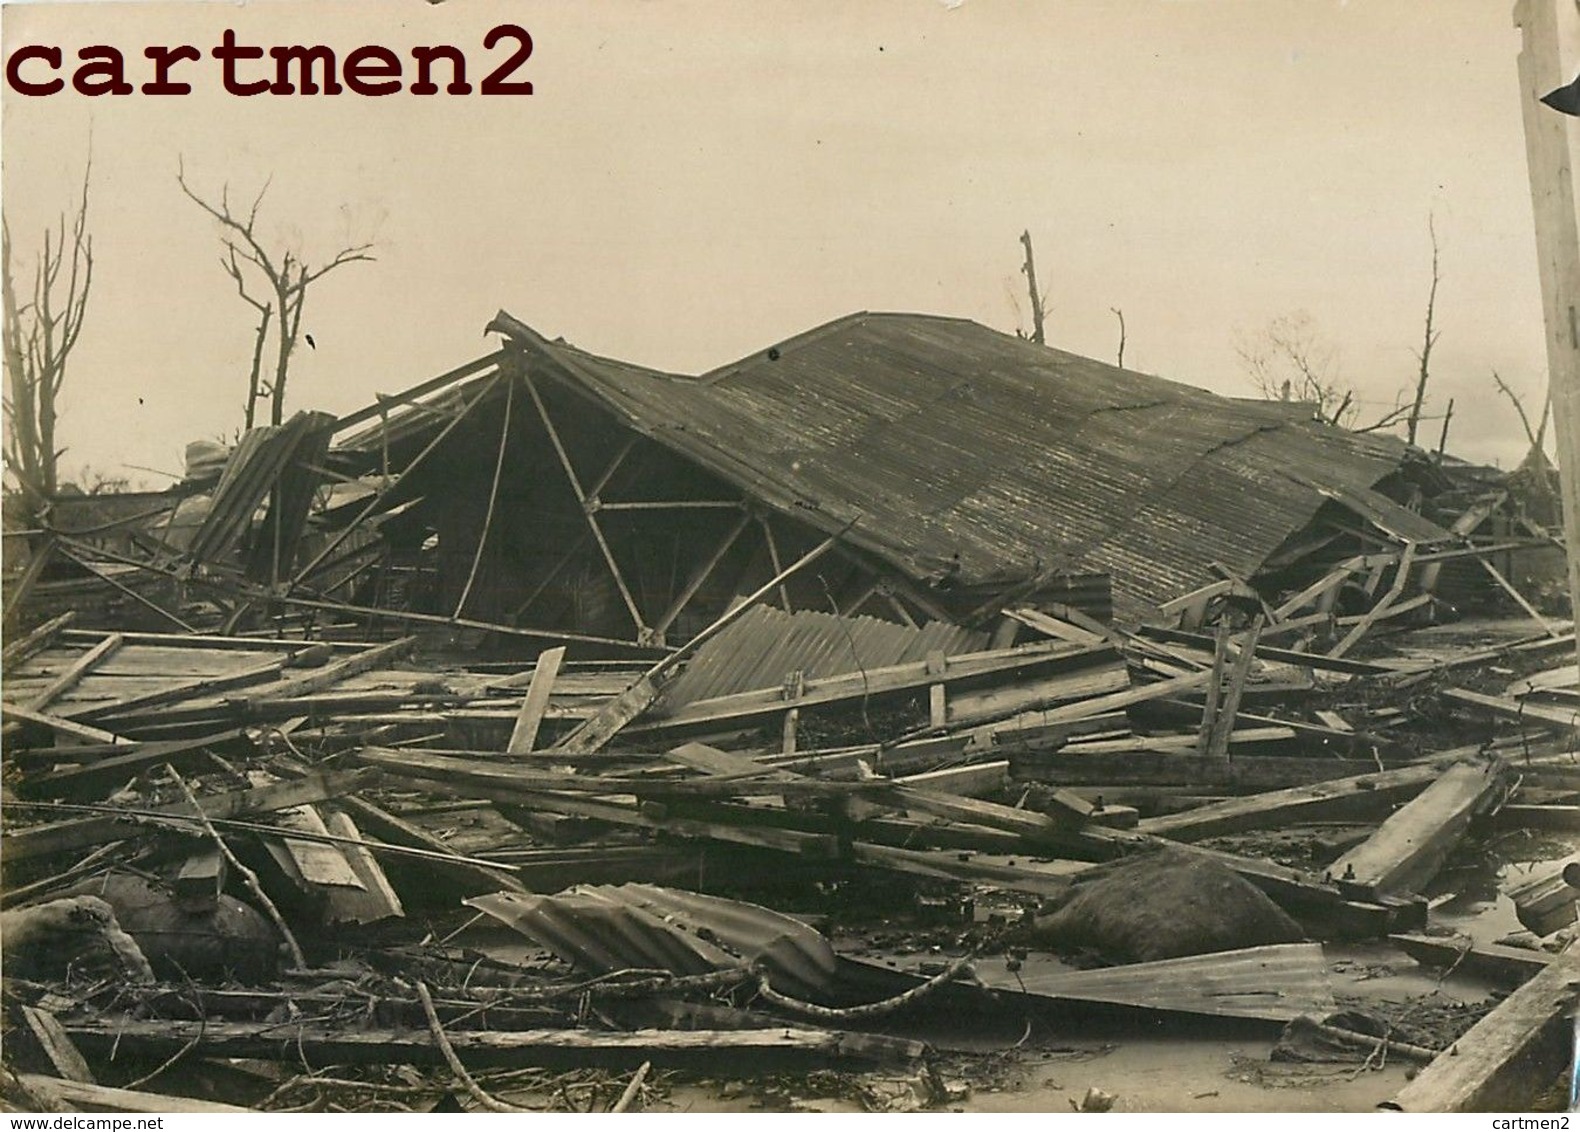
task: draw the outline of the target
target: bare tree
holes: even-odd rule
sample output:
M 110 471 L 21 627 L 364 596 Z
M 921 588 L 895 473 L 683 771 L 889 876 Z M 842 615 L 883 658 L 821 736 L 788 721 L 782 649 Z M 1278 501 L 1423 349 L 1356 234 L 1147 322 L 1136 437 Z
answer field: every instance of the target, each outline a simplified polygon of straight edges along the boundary
M 1236 351 L 1244 368 L 1262 395 L 1271 400 L 1308 402 L 1314 405 L 1318 417 L 1328 423 L 1345 424 L 1355 415 L 1352 393 L 1342 387 L 1338 376 L 1338 355 L 1336 349 L 1322 340 L 1309 314 L 1302 311 L 1277 316 L 1255 337 L 1237 336 Z
M 1418 426 L 1421 418 L 1429 376 L 1429 358 L 1441 331 L 1434 330 L 1435 301 L 1440 280 L 1439 261 L 1439 246 L 1435 231 L 1435 219 L 1429 215 L 1429 231 L 1432 249 L 1431 282 L 1424 323 L 1423 347 L 1417 355 L 1419 366 L 1417 383 L 1414 398 L 1407 421 L 1407 442 L 1413 446 L 1416 442 Z
M 30 296 L 24 301 L 16 288 L 12 241 L 8 221 L 1 218 L 0 282 L 3 286 L 3 335 L 7 379 L 4 405 L 9 425 L 6 441 L 6 461 L 33 515 L 56 493 L 58 460 L 65 448 L 57 448 L 58 399 L 64 384 L 69 359 L 79 340 L 91 285 L 93 264 L 92 240 L 87 228 L 91 159 L 85 164 L 80 200 L 70 220 L 62 213 L 55 227 L 45 230 L 42 252 L 34 265 Z
M 343 247 L 325 264 L 314 268 L 292 250 L 271 254 L 257 234 L 258 215 L 269 185 L 266 181 L 244 214 L 232 209 L 228 185 L 222 186 L 218 205 L 202 198 L 186 183 L 183 167 L 178 167 L 178 184 L 185 195 L 220 224 L 223 252 L 220 264 L 236 286 L 239 296 L 258 313 L 245 413 L 245 428 L 253 428 L 258 400 L 270 400 L 270 424 L 281 424 L 291 357 L 300 339 L 302 314 L 309 285 L 346 263 L 373 260 L 371 242 Z M 272 333 L 274 349 L 272 372 L 265 378 L 264 360 Z
M 1109 308 L 1116 315 L 1119 325 L 1119 336 L 1116 363 L 1117 368 L 1123 368 L 1126 343 L 1126 325 L 1123 311 L 1119 308 Z
M 1237 335 L 1236 351 L 1249 377 L 1266 399 L 1312 403 L 1318 420 L 1360 432 L 1376 432 L 1400 422 L 1410 410 L 1410 404 L 1398 402 L 1370 424 L 1357 425 L 1360 409 L 1354 390 L 1339 377 L 1338 351 L 1323 340 L 1309 315 L 1304 311 L 1277 316 L 1256 336 Z
M 1547 427 L 1551 414 L 1551 398 L 1544 398 L 1542 415 L 1536 428 L 1532 428 L 1523 400 L 1501 377 L 1496 370 L 1492 370 L 1492 378 L 1497 387 L 1513 404 L 1519 416 L 1523 429 L 1532 449 L 1539 452 L 1543 449 Z

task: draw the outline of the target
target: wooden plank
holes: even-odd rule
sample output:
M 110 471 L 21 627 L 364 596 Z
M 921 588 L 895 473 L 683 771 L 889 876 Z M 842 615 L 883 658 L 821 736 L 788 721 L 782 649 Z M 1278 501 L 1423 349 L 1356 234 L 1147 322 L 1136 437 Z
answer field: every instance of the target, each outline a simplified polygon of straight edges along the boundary
M 228 874 L 227 863 L 217 846 L 209 845 L 190 854 L 183 863 L 172 883 L 172 888 L 179 904 L 185 909 L 212 909 L 223 891 Z
M 68 611 L 32 629 L 19 640 L 7 642 L 0 652 L 0 670 L 8 672 L 42 650 L 49 647 L 55 638 L 75 617 L 75 611 Z
M 196 634 L 122 630 L 121 634 L 128 645 L 184 650 L 296 653 L 306 649 L 327 649 L 334 653 L 352 653 L 373 647 L 382 642 L 326 641 L 299 639 L 277 639 L 271 636 Z M 94 631 L 67 628 L 60 635 L 61 642 L 71 644 L 91 644 L 103 634 Z
M 942 729 L 948 721 L 945 683 L 941 679 L 937 682 L 929 685 L 929 725 L 935 729 Z M 926 669 L 929 674 L 941 677 L 946 670 L 947 661 L 942 650 L 932 650 L 925 658 Z
M 36 712 L 42 712 L 57 698 L 74 688 L 91 672 L 120 649 L 125 641 L 119 633 L 111 633 L 84 653 L 62 673 L 57 676 L 41 691 L 30 698 L 27 707 Z
M 1580 708 L 1566 708 L 1482 694 L 1459 688 L 1447 688 L 1440 693 L 1443 697 L 1456 703 L 1477 708 L 1496 716 L 1523 723 L 1528 721 L 1580 731 Z
M 1502 1001 L 1393 1097 L 1387 1107 L 1406 1112 L 1515 1112 L 1531 1110 L 1536 1095 L 1550 1086 L 1570 1063 L 1573 1052 L 1572 1024 L 1567 1015 L 1574 1005 L 1576 981 L 1580 979 L 1580 951 L 1572 945 Z
M 1508 885 L 1505 891 L 1515 907 L 1516 917 L 1522 925 L 1538 937 L 1550 935 L 1577 922 L 1576 904 L 1580 891 L 1575 885 L 1580 881 L 1580 856 L 1574 856 L 1559 866 L 1521 883 Z
M 1408 582 L 1416 550 L 1415 542 L 1407 542 L 1400 557 L 1393 582 L 1390 588 L 1354 625 L 1350 632 L 1330 650 L 1329 656 L 1341 657 L 1363 638 L 1375 622 L 1388 614 L 1391 608 L 1402 596 Z
M 1008 760 L 992 760 L 896 777 L 895 782 L 935 791 L 970 797 L 983 797 L 1001 793 L 1008 783 Z
M 222 692 L 278 679 L 287 665 L 287 660 L 278 658 L 234 673 L 175 684 L 168 684 L 153 691 L 121 698 L 108 703 L 73 707 L 63 712 L 66 717 L 83 722 L 99 722 L 170 704 L 197 699 Z
M 24 1004 L 21 1008 L 25 1025 L 31 1038 L 56 1075 L 69 1081 L 91 1085 L 95 1084 L 95 1079 L 88 1064 L 65 1031 L 54 1014 L 38 1007 Z
M 1211 765 L 1190 753 L 1139 751 L 1082 754 L 1042 753 L 1021 754 L 1009 752 L 1011 776 L 1015 781 L 1052 783 L 1068 787 L 1103 785 L 1188 787 L 1236 793 L 1280 790 L 1355 775 L 1376 765 L 1372 760 L 1285 756 L 1237 756 L 1223 764 Z
M 307 674 L 280 682 L 270 687 L 266 695 L 249 698 L 249 702 L 270 701 L 304 696 L 331 688 L 347 678 L 379 667 L 412 651 L 419 638 L 408 636 L 389 643 L 372 647 L 328 664 Z
M 1507 984 L 1518 985 L 1546 968 L 1555 958 L 1550 953 L 1524 948 L 1495 944 L 1474 944 L 1469 940 L 1405 933 L 1389 935 L 1389 940 L 1418 962 L 1430 966 L 1490 977 Z
M 361 883 L 361 888 L 337 893 L 330 910 L 329 922 L 366 924 L 404 917 L 404 908 L 390 881 L 371 850 L 364 845 L 344 844 L 339 847 L 341 853 Z M 366 840 L 352 818 L 343 811 L 336 810 L 329 813 L 324 822 L 331 834 L 357 842 Z
M 1460 763 L 1443 772 L 1433 784 L 1387 819 L 1367 841 L 1344 855 L 1331 866 L 1331 874 L 1341 889 L 1364 900 L 1416 889 L 1430 879 L 1467 830 L 1472 817 L 1500 799 L 1506 784 L 1506 765 L 1499 760 L 1483 763 Z
M 361 825 L 384 842 L 426 851 L 453 860 L 433 860 L 427 863 L 455 879 L 465 894 L 501 890 L 525 892 L 527 888 L 508 871 L 484 868 L 464 860 L 446 843 L 413 824 L 358 795 L 346 795 L 337 799 L 337 805 L 348 814 L 354 816 Z
M 1255 649 L 1262 630 L 1263 620 L 1260 613 L 1238 644 L 1238 653 L 1229 673 L 1228 682 L 1213 721 L 1204 756 L 1212 760 L 1222 760 L 1228 757 L 1229 737 L 1233 730 L 1251 666 L 1255 658 Z
M 30 777 L 19 786 L 18 792 L 30 797 L 66 797 L 112 790 L 144 771 L 170 761 L 180 769 L 206 757 L 206 748 L 245 739 L 245 732 L 238 728 L 197 737 L 157 743 L 127 744 L 128 753 L 97 760 L 91 763 L 56 770 Z M 86 729 L 99 737 L 109 733 Z M 108 736 L 111 742 L 120 742 L 113 736 Z M 88 741 L 106 741 L 101 738 Z
M 212 1114 L 253 1113 L 252 1109 L 179 1096 L 103 1086 L 32 1074 L 19 1074 L 17 1079 L 26 1093 L 40 1103 L 51 1105 L 50 1111 L 169 1114 L 203 1113 Z
M 84 724 L 59 716 L 38 711 L 16 704 L 0 704 L 0 717 L 10 722 L 32 724 L 48 728 L 57 735 L 85 743 L 119 745 L 128 743 L 127 739 L 112 732 Z
M 1239 797 L 1169 815 L 1142 820 L 1140 831 L 1180 841 L 1190 841 L 1253 829 L 1272 829 L 1306 822 L 1369 819 L 1387 812 L 1394 804 L 1418 794 L 1438 778 L 1440 772 L 1435 766 L 1413 765 L 1389 771 L 1354 776 L 1280 790 Z
M 554 682 L 567 650 L 561 646 L 540 653 L 534 666 L 531 683 L 513 727 L 506 749 L 506 754 L 519 755 L 531 752 L 535 745 L 538 731 L 547 709 Z
M 807 681 L 802 696 L 787 702 L 781 685 L 697 701 L 631 730 L 640 733 L 717 723 L 745 721 L 767 715 L 776 715 L 791 707 L 823 706 L 845 701 L 917 691 L 939 682 L 950 686 L 969 681 L 988 684 L 999 678 L 998 683 L 1027 682 L 1046 669 L 1056 670 L 1050 677 L 1077 675 L 1068 670 L 1119 662 L 1119 654 L 1110 645 L 1075 645 L 1057 641 L 1043 641 L 996 650 L 949 656 L 943 681 L 928 672 L 926 661 L 917 661 Z

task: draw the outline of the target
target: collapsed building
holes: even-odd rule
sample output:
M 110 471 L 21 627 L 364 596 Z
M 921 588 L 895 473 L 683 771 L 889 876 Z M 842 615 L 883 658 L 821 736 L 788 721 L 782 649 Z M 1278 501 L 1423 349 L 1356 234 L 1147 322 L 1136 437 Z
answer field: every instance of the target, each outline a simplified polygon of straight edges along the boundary
M 1050 349 L 955 318 L 852 314 L 698 377 L 668 374 L 582 352 L 500 313 L 495 352 L 341 417 L 315 412 L 189 453 L 189 475 L 168 493 L 57 498 L 37 529 L 8 531 L 0 893 L 16 1062 L 0 1066 L 0 1093 L 54 1106 L 204 1104 L 197 1084 L 221 1079 L 255 1107 L 466 1105 L 496 1110 L 531 1077 L 535 1107 L 565 1107 L 566 1067 L 602 1075 L 582 1079 L 591 1104 L 660 1102 L 648 1071 L 919 1070 L 897 1105 L 958 1101 L 932 1044 L 873 1030 L 926 1014 L 1035 1020 L 1057 1036 L 1204 1017 L 1380 1069 L 1390 1054 L 1428 1067 L 1378 1090 L 1406 1109 L 1525 1108 L 1557 1071 L 1579 951 L 1580 863 L 1547 856 L 1498 880 L 1529 937 L 1526 952 L 1428 933 L 1459 895 L 1440 886 L 1453 855 L 1499 823 L 1572 830 L 1580 791 L 1573 626 L 1532 580 L 1561 552 L 1547 466 L 1534 458 L 1513 477 L 1317 421 L 1310 406 L 1230 398 Z M 1420 1028 L 1402 1014 L 1359 1019 L 1336 992 L 1365 998 L 1355 940 L 1423 968 L 1477 968 L 1513 990 Z M 877 907 L 950 956 L 930 969 L 859 917 Z M 151 1099 L 139 1086 L 175 1065 L 192 1079 Z M 479 920 L 543 949 L 527 965 Z

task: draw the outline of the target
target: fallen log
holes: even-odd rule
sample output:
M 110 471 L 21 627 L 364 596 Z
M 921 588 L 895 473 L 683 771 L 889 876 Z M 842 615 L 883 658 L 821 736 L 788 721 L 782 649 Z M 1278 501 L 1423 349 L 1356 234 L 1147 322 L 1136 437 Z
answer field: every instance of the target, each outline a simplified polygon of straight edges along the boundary
M 859 1065 L 911 1066 L 925 1061 L 929 1051 L 926 1043 L 880 1035 L 790 1027 L 775 1030 L 610 1032 L 583 1030 L 482 1031 L 451 1029 L 446 1033 L 456 1053 L 471 1067 L 633 1068 L 650 1059 L 659 1068 L 709 1071 L 727 1064 L 731 1072 L 801 1070 Z M 192 1043 L 195 1056 L 270 1059 L 316 1064 L 443 1065 L 441 1052 L 424 1029 L 350 1029 L 294 1022 L 198 1022 L 163 1020 L 98 1019 L 67 1024 L 66 1031 L 89 1057 L 167 1058 Z

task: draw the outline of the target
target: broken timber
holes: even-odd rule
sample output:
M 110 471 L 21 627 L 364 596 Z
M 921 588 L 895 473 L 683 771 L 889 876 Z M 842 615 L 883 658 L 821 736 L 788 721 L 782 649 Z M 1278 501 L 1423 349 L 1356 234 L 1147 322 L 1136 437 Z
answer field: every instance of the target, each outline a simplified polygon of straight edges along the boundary
M 1402 1089 L 1386 1107 L 1407 1112 L 1482 1112 L 1530 1110 L 1532 1097 L 1552 1083 L 1572 1057 L 1571 1021 L 1565 1016 L 1573 1009 L 1580 975 L 1580 951 L 1573 945 L 1512 993 Z
M 1463 763 L 1448 769 L 1429 787 L 1385 821 L 1366 842 L 1347 853 L 1331 866 L 1332 877 L 1342 890 L 1358 898 L 1370 900 L 1416 890 L 1437 872 L 1449 852 L 1466 832 L 1472 818 L 1501 802 L 1506 786 L 1506 767 L 1500 760 L 1483 763 Z

